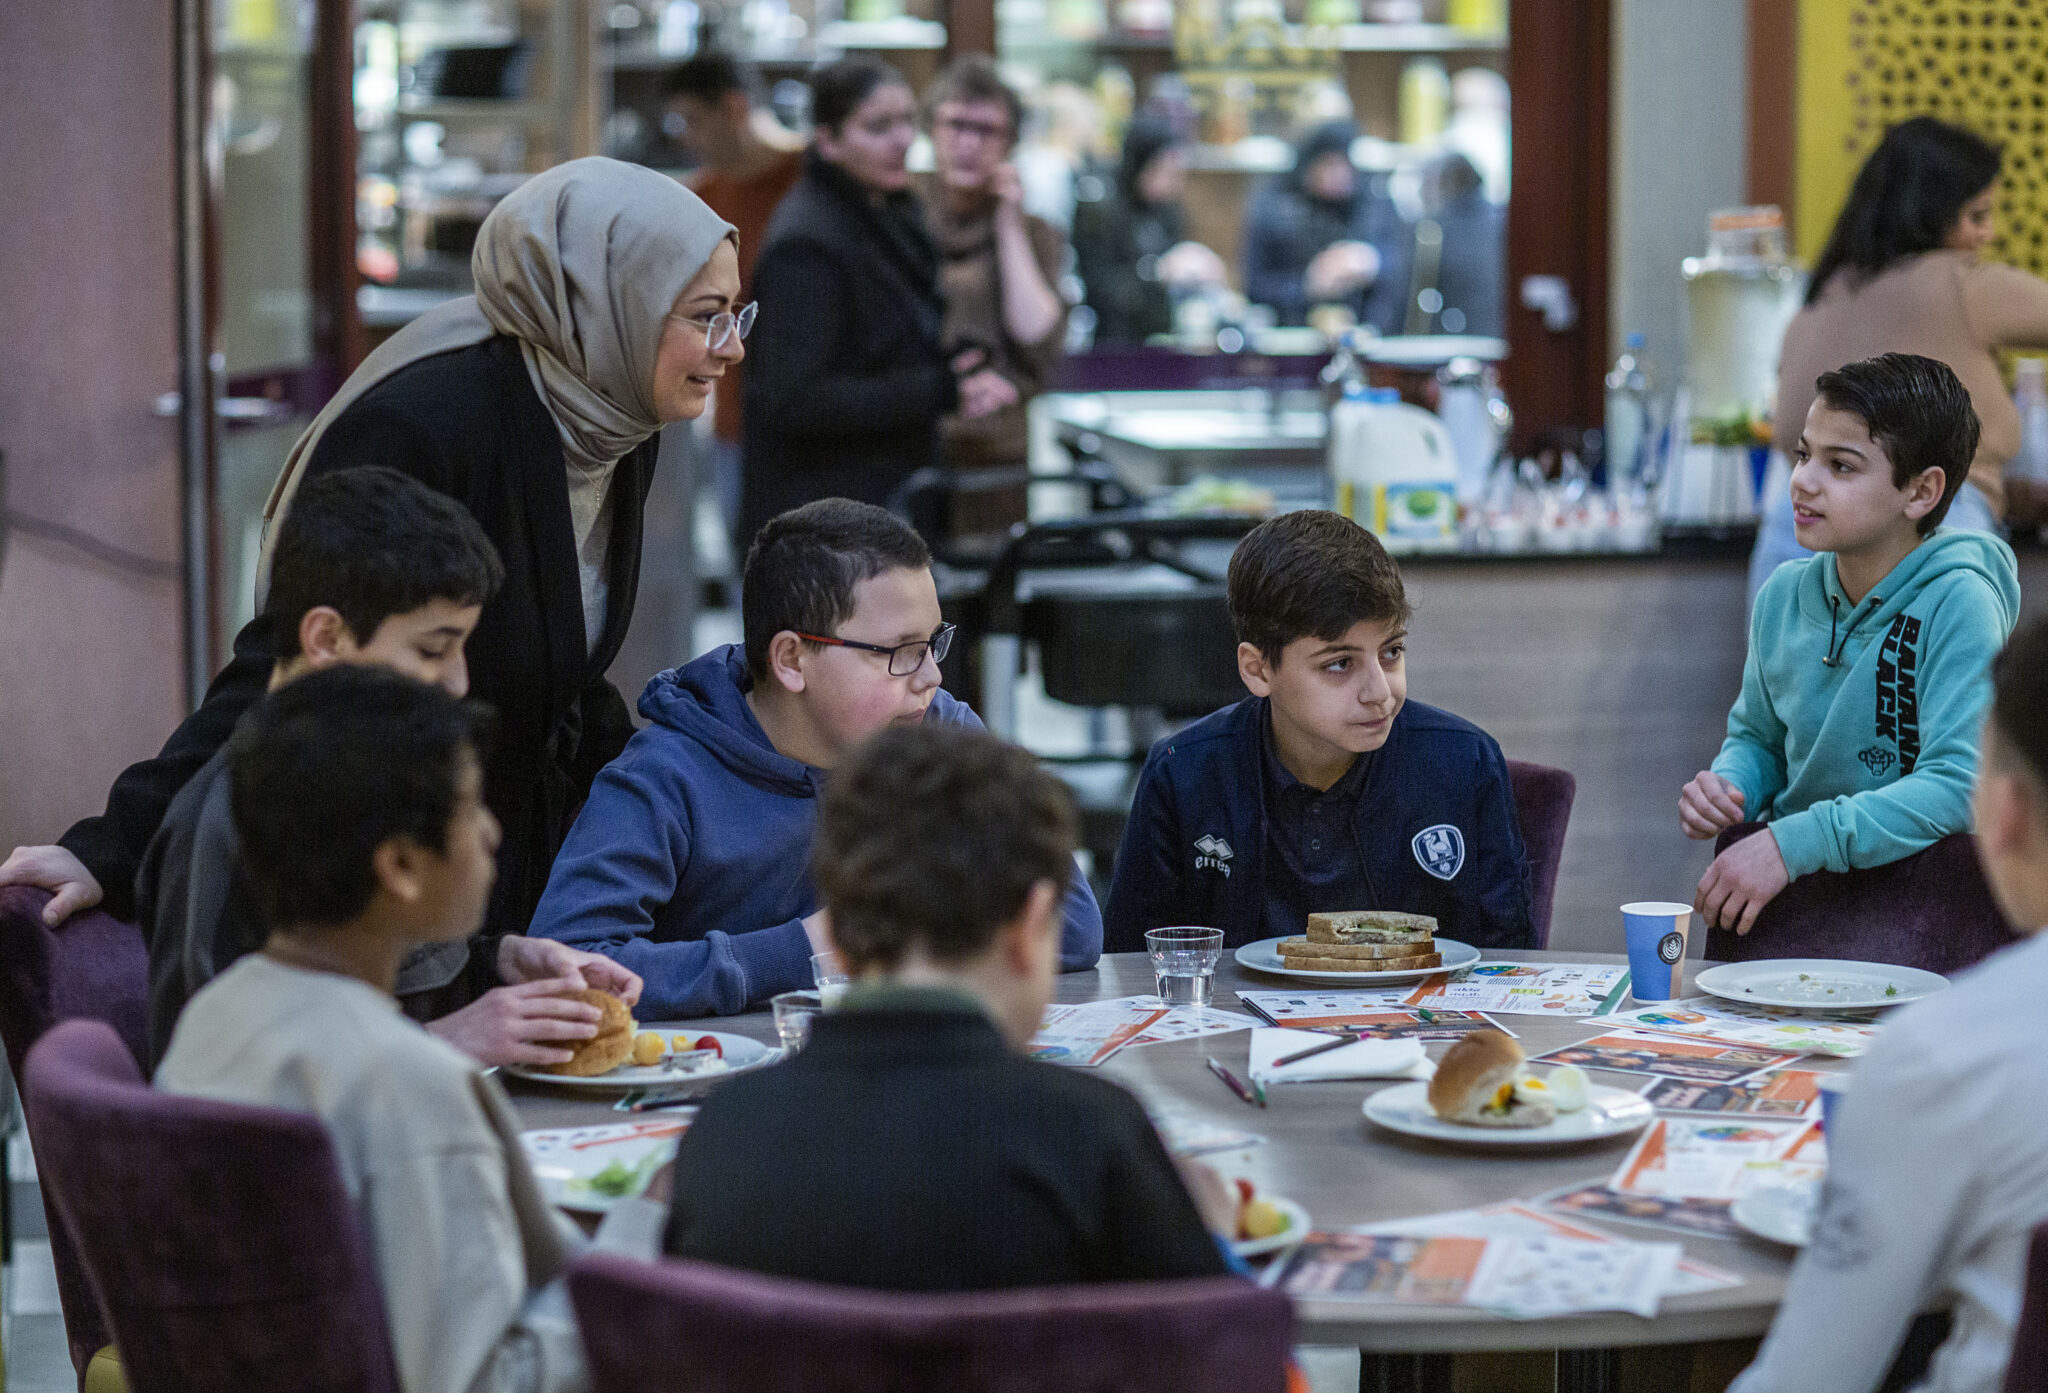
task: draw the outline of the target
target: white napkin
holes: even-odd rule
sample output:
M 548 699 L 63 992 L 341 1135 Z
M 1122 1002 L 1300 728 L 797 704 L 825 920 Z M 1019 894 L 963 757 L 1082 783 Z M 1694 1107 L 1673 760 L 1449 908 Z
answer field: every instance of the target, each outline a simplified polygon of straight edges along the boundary
M 1262 1083 L 1395 1078 L 1426 1079 L 1435 1073 L 1422 1042 L 1415 1040 L 1360 1040 L 1285 1067 L 1276 1067 L 1277 1060 L 1310 1048 L 1333 1037 L 1298 1029 L 1265 1027 L 1252 1030 L 1249 1051 L 1250 1076 Z

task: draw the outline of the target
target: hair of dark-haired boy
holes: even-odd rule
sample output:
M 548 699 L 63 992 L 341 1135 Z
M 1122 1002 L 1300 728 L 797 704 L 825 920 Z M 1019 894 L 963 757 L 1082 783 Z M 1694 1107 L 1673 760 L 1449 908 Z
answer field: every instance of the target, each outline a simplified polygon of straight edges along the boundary
M 1929 116 L 1915 116 L 1891 127 L 1860 169 L 1809 280 L 1806 304 L 1814 304 L 1839 272 L 1846 272 L 1858 286 L 1906 257 L 1943 247 L 1965 204 L 1985 191 L 2000 175 L 2001 148 L 1970 131 Z
M 1945 480 L 1938 505 L 1916 523 L 1919 535 L 1931 533 L 1946 514 L 1966 478 L 1979 443 L 1980 424 L 1968 393 L 1952 369 L 1940 361 L 1919 355 L 1887 353 L 1822 374 L 1816 381 L 1817 395 L 1829 408 L 1859 417 L 1872 439 L 1891 460 L 1894 486 L 1903 489 L 1927 467 L 1941 468 Z
M 671 99 L 682 97 L 716 105 L 727 95 L 735 91 L 753 95 L 758 85 L 754 70 L 730 54 L 719 50 L 706 50 L 681 63 L 669 73 L 665 83 L 665 95 Z
M 1066 786 L 1027 752 L 974 728 L 928 724 L 888 729 L 865 742 L 834 773 L 822 801 L 814 835 L 812 875 L 827 908 L 835 944 L 855 967 L 894 967 L 915 947 L 941 963 L 961 963 L 981 955 L 1024 909 L 1032 886 L 1047 880 L 1063 892 L 1072 875 L 1077 821 Z
M 338 926 L 364 913 L 378 887 L 373 855 L 384 842 L 401 837 L 437 854 L 445 850 L 462 768 L 482 758 L 489 723 L 482 707 L 457 700 L 441 689 L 371 664 L 337 664 L 285 684 L 253 708 L 232 739 L 229 760 L 231 816 L 251 885 L 265 921 L 270 926 Z
M 2019 625 L 1993 663 L 1992 740 L 1987 754 L 1995 759 L 2002 754 L 2016 760 L 2039 794 L 2048 794 L 2048 616 Z
M 1228 566 L 1228 610 L 1239 641 L 1254 645 L 1270 663 L 1278 664 L 1287 645 L 1303 637 L 1335 642 L 1360 623 L 1406 622 L 1411 612 L 1399 570 L 1375 535 L 1340 514 L 1324 510 L 1300 510 L 1279 515 L 1255 527 L 1238 546 Z
M 1016 91 L 1002 79 L 992 59 L 982 54 L 970 54 L 954 62 L 941 72 L 925 99 L 925 110 L 928 121 L 934 118 L 939 107 L 948 102 L 998 105 L 1005 110 L 1009 122 L 1008 143 L 1014 143 L 1023 126 L 1024 106 Z
M 750 546 L 742 577 L 742 618 L 744 649 L 749 673 L 757 680 L 767 677 L 769 644 L 776 634 L 786 630 L 830 636 L 854 612 L 856 585 L 892 569 L 923 569 L 932 563 L 928 547 L 910 526 L 882 508 L 842 498 L 826 498 L 783 513 L 763 525 Z
M 289 659 L 300 653 L 299 626 L 308 610 L 324 606 L 337 610 L 357 644 L 368 644 L 386 619 L 413 611 L 436 599 L 466 606 L 487 604 L 502 586 L 505 570 L 493 544 L 462 504 L 395 470 L 367 465 L 319 475 L 302 483 L 280 525 L 264 612 L 275 630 L 278 657 Z
M 892 83 L 907 87 L 908 83 L 896 69 L 880 59 L 862 56 L 841 59 L 818 69 L 812 76 L 812 118 L 815 126 L 837 135 L 853 112 L 877 90 Z

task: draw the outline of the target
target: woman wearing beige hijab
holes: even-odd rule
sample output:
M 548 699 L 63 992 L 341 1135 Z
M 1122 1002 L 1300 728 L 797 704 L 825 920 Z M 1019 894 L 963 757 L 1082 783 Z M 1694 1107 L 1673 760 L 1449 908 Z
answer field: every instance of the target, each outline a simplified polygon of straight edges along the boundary
M 701 415 L 718 375 L 739 358 L 752 311 L 740 305 L 734 231 L 685 188 L 652 171 L 614 161 L 582 158 L 537 176 L 505 199 L 483 223 L 472 262 L 477 292 L 422 315 L 368 357 L 295 445 L 270 502 L 273 524 L 304 477 L 363 464 L 391 466 L 465 503 L 501 553 L 507 578 L 466 645 L 471 693 L 497 710 L 496 744 L 486 771 L 488 800 L 505 829 L 486 935 L 523 932 L 561 840 L 596 771 L 620 751 L 633 728 L 624 701 L 603 676 L 628 627 L 638 576 L 643 501 L 655 462 L 661 425 Z M 55 848 L 21 848 L 0 871 L 0 883 L 33 883 L 57 891 L 51 922 L 101 900 L 117 916 L 132 917 L 134 873 L 173 796 L 224 743 L 244 710 L 263 693 L 278 649 L 261 617 L 237 635 L 234 659 L 156 758 L 129 768 L 114 785 L 106 814 L 77 823 Z M 495 953 L 474 953 L 469 994 L 492 983 Z

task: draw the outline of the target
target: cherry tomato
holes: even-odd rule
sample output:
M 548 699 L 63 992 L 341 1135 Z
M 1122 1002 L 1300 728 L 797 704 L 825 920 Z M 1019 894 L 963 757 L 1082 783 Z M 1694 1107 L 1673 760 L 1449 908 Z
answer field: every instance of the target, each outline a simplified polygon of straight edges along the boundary
M 1238 1177 L 1233 1181 L 1238 1192 L 1240 1206 L 1250 1203 L 1254 1197 L 1255 1193 L 1254 1186 L 1247 1178 Z
M 716 1036 L 706 1035 L 699 1038 L 695 1043 L 694 1048 L 698 1050 L 710 1050 L 722 1059 L 723 1055 L 722 1047 Z

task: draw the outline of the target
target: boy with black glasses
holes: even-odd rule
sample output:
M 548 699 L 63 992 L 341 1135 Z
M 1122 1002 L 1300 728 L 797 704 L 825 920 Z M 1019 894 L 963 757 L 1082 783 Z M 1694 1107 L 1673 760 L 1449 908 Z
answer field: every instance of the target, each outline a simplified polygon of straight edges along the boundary
M 953 632 L 942 620 L 926 546 L 910 528 L 882 509 L 844 499 L 824 499 L 784 513 L 764 526 L 750 549 L 743 577 L 743 644 L 723 646 L 651 680 L 639 703 L 650 725 L 601 773 L 554 866 L 531 933 L 609 955 L 646 980 L 638 1011 L 644 1019 L 739 1013 L 781 992 L 811 986 L 810 956 L 831 947 L 807 869 L 817 805 L 826 777 L 853 745 L 886 728 L 925 720 L 980 727 L 974 712 L 941 690 L 939 668 Z M 1085 881 L 1077 873 L 1065 891 L 1060 957 L 1062 970 L 1087 969 L 1100 953 L 1101 916 Z

